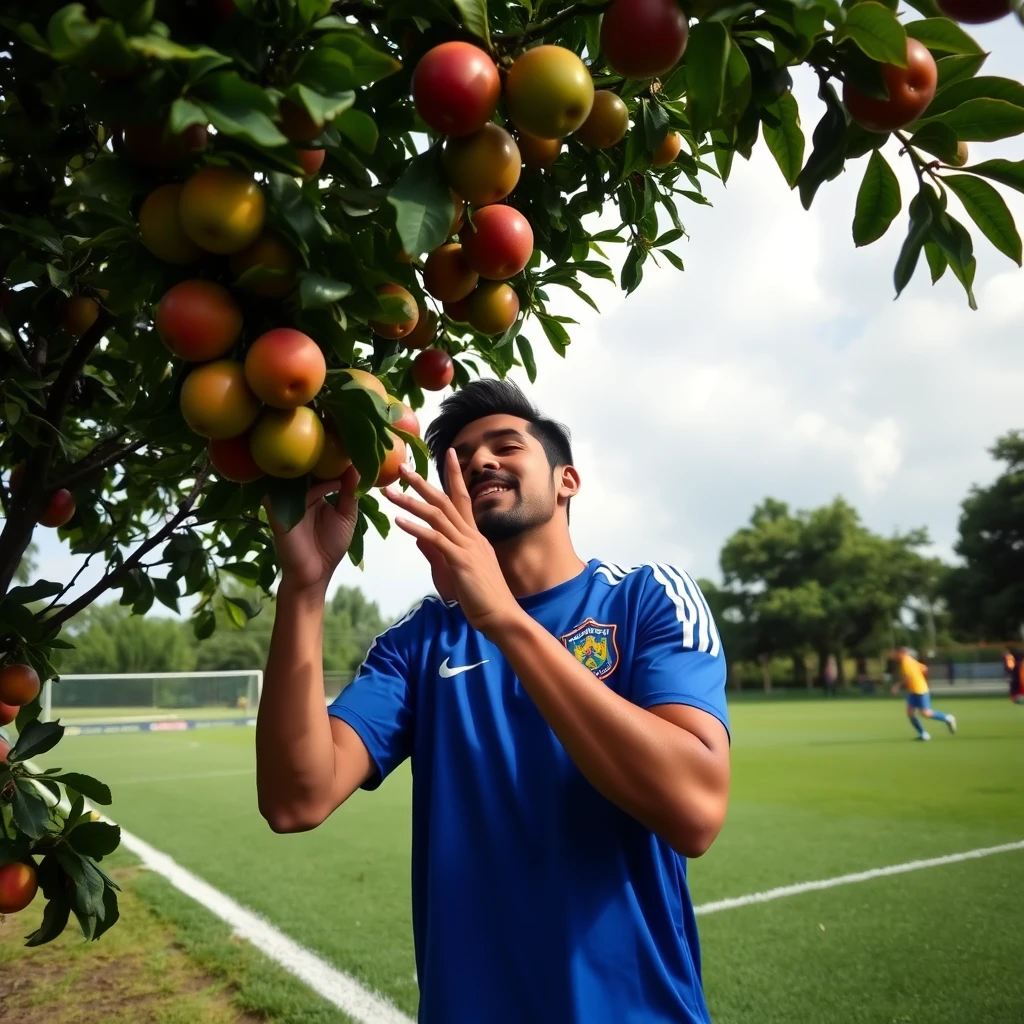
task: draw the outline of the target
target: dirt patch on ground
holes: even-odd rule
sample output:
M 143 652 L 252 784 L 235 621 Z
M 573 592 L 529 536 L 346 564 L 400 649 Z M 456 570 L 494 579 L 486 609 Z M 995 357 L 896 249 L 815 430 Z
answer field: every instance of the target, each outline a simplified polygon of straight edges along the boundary
M 194 964 L 177 944 L 173 930 L 158 920 L 133 891 L 131 882 L 138 870 L 129 868 L 113 873 L 120 886 L 121 920 L 97 942 L 84 942 L 74 917 L 59 940 L 37 949 L 24 948 L 24 938 L 38 926 L 43 906 L 41 900 L 22 913 L 0 920 L 0 975 L 3 979 L 3 993 L 0 999 L 0 1024 L 265 1024 L 267 1018 L 238 1010 L 230 985 L 212 977 Z

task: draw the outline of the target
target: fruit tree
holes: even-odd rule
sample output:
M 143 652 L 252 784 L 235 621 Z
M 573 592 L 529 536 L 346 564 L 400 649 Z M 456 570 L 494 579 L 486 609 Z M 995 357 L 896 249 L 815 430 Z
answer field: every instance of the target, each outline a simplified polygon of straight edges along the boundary
M 359 526 L 349 557 L 360 563 L 366 529 L 389 530 L 373 489 L 395 479 L 410 450 L 422 469 L 427 462 L 415 414 L 425 391 L 457 387 L 479 373 L 536 372 L 530 333 L 565 355 L 573 324 L 565 300 L 588 302 L 587 279 L 606 279 L 633 293 L 650 261 L 683 266 L 673 246 L 684 237 L 685 209 L 762 141 L 807 208 L 823 184 L 865 162 L 852 233 L 859 246 L 882 237 L 904 206 L 887 152 L 912 164 L 917 184 L 894 277 L 898 295 L 924 258 L 932 277 L 956 276 L 973 305 L 974 229 L 1020 265 L 1022 243 L 999 187 L 1024 191 L 1024 162 L 972 157 L 964 147 L 1024 133 L 1024 84 L 982 73 L 987 54 L 960 23 L 1006 19 L 1006 31 L 1019 30 L 1020 0 L 854 0 L 89 0 L 6 0 L 0 11 L 0 344 L 0 725 L 17 719 L 0 746 L 0 912 L 20 909 L 40 890 L 46 905 L 30 944 L 55 938 L 73 913 L 90 939 L 116 921 L 115 886 L 96 863 L 118 844 L 117 826 L 92 818 L 84 801 L 110 802 L 101 782 L 31 763 L 61 740 L 61 724 L 39 722 L 39 682 L 51 678 L 64 622 L 110 590 L 137 613 L 186 600 L 199 638 L 213 633 L 219 608 L 241 626 L 257 609 L 224 585 L 231 577 L 269 592 L 277 573 L 263 501 L 286 527 L 301 517 L 311 480 L 335 480 L 353 463 L 361 481 Z M 56 529 L 73 553 L 100 560 L 105 570 L 94 587 L 75 589 L 76 579 L 11 585 L 35 529 Z M 790 71 L 803 65 L 817 80 L 824 113 L 806 140 Z M 947 204 L 953 194 L 974 225 L 970 229 Z

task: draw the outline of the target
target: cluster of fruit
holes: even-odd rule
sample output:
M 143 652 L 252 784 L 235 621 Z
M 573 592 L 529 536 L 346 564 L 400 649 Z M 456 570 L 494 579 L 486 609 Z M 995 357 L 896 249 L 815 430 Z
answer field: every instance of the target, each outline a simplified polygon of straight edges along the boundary
M 423 267 L 423 288 L 442 303 L 446 316 L 489 336 L 504 333 L 519 317 L 520 298 L 507 281 L 523 270 L 533 254 L 534 236 L 529 222 L 517 209 L 504 203 L 518 185 L 522 167 L 550 169 L 569 134 L 593 151 L 617 146 L 629 128 L 629 112 L 623 99 L 610 89 L 596 90 L 588 68 L 572 50 L 556 45 L 538 45 L 514 59 L 503 79 L 492 57 L 482 49 L 464 41 L 449 41 L 431 48 L 418 62 L 411 83 L 416 112 L 429 127 L 444 136 L 443 165 L 456 202 L 456 215 L 448 236 L 459 235 L 428 254 Z M 611 69 L 628 78 L 647 79 L 669 72 L 682 57 L 688 38 L 687 18 L 674 0 L 616 0 L 605 14 L 601 37 L 602 49 Z M 652 155 L 653 166 L 668 166 L 680 152 L 682 137 L 671 131 Z M 503 97 L 511 132 L 492 120 Z M 403 327 L 411 335 L 419 321 L 412 317 Z M 474 209 L 464 223 L 463 201 Z M 629 22 L 629 32 L 622 32 L 620 22 Z M 420 306 L 418 318 L 430 315 Z
M 338 478 L 351 463 L 335 423 L 325 419 L 311 406 L 325 383 L 327 367 L 323 351 L 312 337 L 285 326 L 266 331 L 249 344 L 242 359 L 232 358 L 243 332 L 243 311 L 229 288 L 215 281 L 195 277 L 175 284 L 160 299 L 154 316 L 157 332 L 170 351 L 185 362 L 199 364 L 185 377 L 180 394 L 181 413 L 192 431 L 209 440 L 210 463 L 224 479 L 249 484 L 267 475 L 290 480 L 310 473 L 324 480 Z M 145 198 L 139 213 L 140 236 L 145 247 L 162 261 L 181 267 L 211 254 L 226 256 L 233 286 L 268 299 L 284 299 L 296 289 L 298 257 L 285 240 L 265 227 L 266 205 L 262 190 L 249 174 L 227 166 L 207 166 L 196 171 L 183 183 L 161 184 Z M 395 436 L 378 484 L 393 483 L 407 454 L 405 442 Z M 349 371 L 358 384 L 378 392 L 387 403 L 396 402 L 374 375 L 355 369 Z M 405 408 L 398 425 L 418 435 L 419 428 L 411 411 Z M 307 137 L 317 127 L 291 124 L 290 136 Z

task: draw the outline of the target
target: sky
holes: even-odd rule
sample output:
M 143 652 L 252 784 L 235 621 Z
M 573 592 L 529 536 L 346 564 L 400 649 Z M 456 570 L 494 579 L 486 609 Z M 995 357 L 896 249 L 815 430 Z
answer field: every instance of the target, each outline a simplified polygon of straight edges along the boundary
M 510 375 L 546 413 L 570 426 L 583 487 L 573 506 L 572 531 L 578 554 L 633 565 L 657 559 L 717 581 L 721 545 L 768 495 L 799 509 L 817 507 L 841 494 L 857 508 L 870 529 L 883 533 L 927 526 L 937 555 L 952 560 L 961 502 L 973 484 L 986 485 L 1000 472 L 987 451 L 998 435 L 1024 426 L 1024 274 L 970 225 L 975 241 L 979 312 L 973 312 L 951 272 L 933 288 L 923 260 L 911 285 L 896 302 L 891 273 L 906 231 L 906 206 L 917 184 L 908 161 L 891 142 L 885 150 L 903 185 L 904 209 L 883 241 L 855 249 L 850 229 L 865 158 L 849 165 L 843 176 L 821 188 L 809 213 L 786 184 L 762 140 L 749 164 L 738 158 L 727 187 L 705 178 L 711 208 L 685 203 L 679 212 L 690 237 L 675 245 L 687 272 L 647 265 L 641 288 L 628 298 L 611 286 L 587 281 L 601 315 L 571 296 L 556 310 L 578 319 L 566 359 L 557 357 L 534 322 L 524 327 L 537 355 L 538 381 L 531 386 L 520 369 Z M 332 585 L 358 585 L 390 616 L 397 617 L 431 588 L 428 568 L 410 538 L 395 528 L 385 542 L 370 529 L 363 571 L 343 562 Z M 1024 29 L 1009 20 L 972 33 L 991 53 L 984 74 L 1019 77 L 1024 61 Z M 57 541 L 55 530 L 37 529 L 40 578 L 66 581 L 82 563 Z M 807 143 L 821 111 L 815 79 L 799 77 L 795 86 Z M 1024 140 L 971 145 L 971 163 L 991 158 L 1024 159 Z M 1024 195 L 1000 188 L 1024 231 Z M 434 395 L 419 415 L 424 426 L 444 395 Z M 99 578 L 90 566 L 74 593 Z M 617 269 L 624 253 L 608 248 Z M 968 223 L 954 198 L 950 206 Z

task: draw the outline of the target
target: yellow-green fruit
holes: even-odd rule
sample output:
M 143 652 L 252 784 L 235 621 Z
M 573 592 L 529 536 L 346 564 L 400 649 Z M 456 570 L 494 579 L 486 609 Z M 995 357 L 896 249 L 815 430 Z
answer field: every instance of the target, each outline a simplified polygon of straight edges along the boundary
M 594 85 L 589 71 L 577 55 L 563 46 L 541 45 L 526 52 L 514 62 L 507 75 L 505 91 L 509 116 L 517 128 L 540 138 L 549 139 L 561 138 L 577 130 L 590 114 L 594 98 Z
M 293 248 L 277 235 L 271 232 L 264 232 L 251 245 L 232 255 L 229 261 L 229 268 L 236 279 L 251 269 L 259 267 L 269 272 L 275 272 L 273 277 L 269 274 L 251 279 L 240 285 L 245 290 L 265 297 L 284 298 L 295 289 L 298 258 Z
M 199 259 L 204 251 L 184 232 L 179 215 L 179 204 L 183 186 L 179 184 L 168 184 L 159 187 L 147 196 L 140 209 L 139 216 L 139 227 L 142 244 L 157 258 L 172 265 L 185 265 Z
M 265 199 L 259 185 L 248 174 L 229 167 L 209 166 L 191 176 L 185 184 L 179 203 L 179 214 L 184 231 L 197 244 L 207 251 L 220 254 L 235 253 L 252 243 L 262 231 L 265 215 Z
M 608 90 L 600 90 L 595 93 L 593 106 L 586 120 L 576 133 L 577 139 L 592 149 L 605 149 L 615 145 L 624 137 L 629 125 L 628 109 L 624 101 L 616 94 Z
M 260 403 L 247 384 L 243 364 L 227 360 L 218 360 L 200 366 L 191 372 L 182 385 L 180 396 L 180 405 L 183 417 L 193 431 L 203 437 L 218 440 L 234 437 L 245 432 L 253 423 L 260 411 Z
M 253 459 L 265 473 L 275 477 L 291 479 L 308 474 L 317 464 L 324 450 L 324 427 L 312 408 L 304 406 L 293 409 L 267 409 L 253 427 L 250 443 Z

